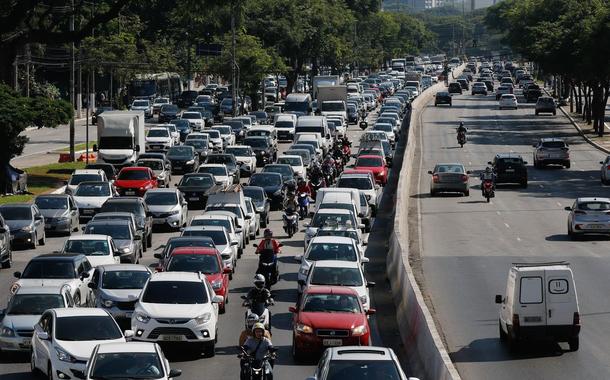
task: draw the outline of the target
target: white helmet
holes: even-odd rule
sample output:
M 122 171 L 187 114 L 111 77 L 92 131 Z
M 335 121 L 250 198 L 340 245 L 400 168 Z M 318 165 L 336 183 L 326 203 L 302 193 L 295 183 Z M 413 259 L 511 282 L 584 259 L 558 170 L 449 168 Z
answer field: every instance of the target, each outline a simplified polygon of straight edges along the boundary
M 254 282 L 253 280 L 254 285 L 258 288 L 263 288 L 265 285 L 265 279 L 263 275 L 261 274 L 256 274 L 254 277 Z

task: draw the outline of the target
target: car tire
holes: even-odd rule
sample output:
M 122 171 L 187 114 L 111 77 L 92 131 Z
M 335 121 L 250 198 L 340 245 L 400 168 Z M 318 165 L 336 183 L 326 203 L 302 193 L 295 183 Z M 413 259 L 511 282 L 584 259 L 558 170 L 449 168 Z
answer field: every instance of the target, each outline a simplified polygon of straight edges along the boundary
M 575 338 L 570 338 L 568 341 L 568 343 L 570 351 L 577 351 L 579 348 L 579 337 L 573 337 Z
M 572 163 L 568 162 L 564 165 L 566 169 L 570 169 L 571 165 L 571 164 Z
M 47 368 L 47 379 L 50 380 L 54 380 L 53 373 L 53 368 L 51 363 L 49 361 Z
M 150 247 L 152 247 L 152 231 L 148 234 L 147 239 L 145 246 Z
M 433 190 L 430 190 L 430 197 L 435 197 L 437 194 L 437 192 Z
M 12 252 L 9 247 L 7 256 L 8 256 L 6 260 L 2 262 L 1 266 L 4 270 L 5 269 L 11 268 L 12 264 Z
M 502 321 L 498 320 L 499 331 L 499 335 L 500 341 L 505 342 L 507 339 L 507 335 L 502 328 L 501 322 Z
M 43 232 L 43 236 L 42 237 L 39 241 L 39 245 L 43 246 L 46 245 L 46 232 Z
M 42 374 L 40 370 L 35 366 L 34 353 L 32 349 L 30 351 L 30 370 L 32 374 L 36 377 L 38 377 Z
M 296 349 L 295 338 L 293 335 L 291 352 L 293 359 L 297 362 L 302 362 L 304 358 L 303 354 L 299 352 Z
M 470 194 L 469 190 L 467 190 L 463 193 L 464 195 L 465 196 L 469 196 Z
M 215 355 L 215 351 L 216 341 L 214 341 L 207 343 L 204 347 L 204 355 L 209 358 L 214 357 Z M 216 336 L 216 340 L 218 336 L 218 334 L 217 333 Z
M 36 233 L 34 237 L 34 238 L 30 244 L 30 245 L 32 249 L 36 249 L 38 245 L 38 237 Z

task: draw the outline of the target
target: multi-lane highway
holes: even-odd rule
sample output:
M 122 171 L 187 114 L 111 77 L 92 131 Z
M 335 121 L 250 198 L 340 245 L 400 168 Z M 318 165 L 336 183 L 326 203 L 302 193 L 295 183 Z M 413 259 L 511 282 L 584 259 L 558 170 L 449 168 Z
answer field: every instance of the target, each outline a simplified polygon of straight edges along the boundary
M 559 111 L 556 116 L 534 116 L 533 104 L 520 104 L 519 110 L 498 110 L 494 95 L 472 96 L 466 92 L 453 98 L 453 108 L 444 108 L 428 105 L 423 112 L 418 144 L 422 154 L 417 156 L 413 172 L 419 184 L 412 199 L 418 202 L 421 219 L 419 238 L 423 263 L 424 292 L 430 296 L 436 318 L 444 335 L 450 356 L 464 379 L 547 379 L 572 378 L 609 379 L 610 375 L 610 342 L 607 338 L 610 327 L 610 260 L 609 241 L 605 238 L 587 238 L 582 241 L 570 241 L 566 235 L 567 213 L 563 207 L 571 205 L 577 196 L 610 196 L 610 190 L 599 183 L 599 162 L 606 156 L 583 141 L 574 128 Z M 504 293 L 509 268 L 512 262 L 570 261 L 574 273 L 583 325 L 578 352 L 569 352 L 564 344 L 527 344 L 519 353 L 511 354 L 498 338 L 498 309 L 494 302 L 494 295 Z M 478 173 L 495 154 L 506 152 L 520 153 L 528 162 L 529 188 L 500 186 L 490 204 L 486 203 L 480 192 Z M 429 192 L 430 171 L 437 162 L 461 162 L 472 172 L 470 197 L 445 195 L 431 198 Z M 571 169 L 548 168 L 543 170 L 532 167 L 532 142 L 541 137 L 564 137 L 570 145 Z M 456 127 L 461 120 L 469 129 L 468 142 L 461 150 L 456 140 Z M 418 218 L 411 215 L 410 220 L 414 223 Z
M 246 293 L 251 287 L 257 264 L 257 259 L 254 255 L 254 248 L 249 246 L 242 258 L 238 261 L 237 272 L 230 284 L 229 302 L 226 313 L 220 316 L 219 338 L 215 358 L 204 358 L 197 354 L 180 349 L 171 349 L 167 352 L 173 367 L 183 370 L 182 379 L 191 380 L 204 378 L 215 379 L 239 378 L 239 361 L 236 357 L 237 352 L 236 348 L 239 335 L 244 326 L 244 309 L 241 305 L 240 296 Z M 303 226 L 301 221 L 300 232 L 289 240 L 282 230 L 281 212 L 276 211 L 271 214 L 271 228 L 284 246 L 280 261 L 281 279 L 273 289 L 273 294 L 276 304 L 271 307 L 272 314 L 273 342 L 280 350 L 274 373 L 277 379 L 304 379 L 313 373 L 315 361 L 307 363 L 295 363 L 291 355 L 292 330 L 291 315 L 287 308 L 293 305 L 296 299 L 298 265 L 293 256 L 303 253 Z M 377 282 L 377 287 L 372 290 L 372 305 L 379 309 L 379 316 L 372 316 L 373 328 L 373 344 L 391 346 L 400 354 L 392 303 L 389 293 L 389 285 L 384 281 L 384 277 L 385 227 L 392 219 L 380 217 L 369 237 L 370 244 L 366 254 L 372 259 L 367 269 L 367 279 Z M 6 303 L 8 291 L 14 280 L 12 276 L 13 271 L 22 270 L 29 259 L 37 255 L 59 250 L 66 238 L 48 236 L 47 244 L 35 250 L 18 250 L 14 252 L 14 268 L 0 271 L 0 288 L 5 296 L 0 302 L 2 308 Z M 11 355 L 0 353 L 0 378 L 8 380 L 31 379 L 28 355 Z M 153 237 L 153 248 L 158 251 L 170 236 L 177 236 L 178 232 L 154 232 Z M 357 150 L 359 136 L 363 132 L 353 125 L 348 128 L 348 134 L 354 143 L 353 150 Z M 141 262 L 147 265 L 152 265 L 157 262 L 153 257 L 153 251 L 149 250 Z M 201 210 L 190 210 L 189 217 L 200 214 Z M 381 207 L 392 211 L 391 201 Z M 180 176 L 172 176 L 172 183 L 178 183 Z M 285 150 L 289 144 L 280 144 L 280 150 Z

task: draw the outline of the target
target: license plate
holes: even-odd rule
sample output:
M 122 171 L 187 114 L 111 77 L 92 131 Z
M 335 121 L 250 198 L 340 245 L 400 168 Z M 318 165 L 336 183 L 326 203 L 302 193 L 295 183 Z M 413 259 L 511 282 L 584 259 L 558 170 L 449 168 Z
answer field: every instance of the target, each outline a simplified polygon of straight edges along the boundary
M 173 168 L 177 170 L 181 170 L 182 168 L 182 166 L 174 166 Z
M 199 199 L 199 197 L 189 197 L 189 200 L 192 201 L 198 201 Z
M 590 224 L 585 228 L 592 229 L 603 229 L 604 227 L 603 225 L 595 224 Z
M 27 348 L 31 347 L 31 339 L 24 339 L 22 343 L 21 344 L 22 347 L 26 347 Z
M 541 322 L 542 320 L 543 319 L 539 316 L 525 316 L 524 318 L 524 322 L 528 322 L 532 323 L 537 322 Z
M 163 341 L 182 341 L 184 340 L 184 336 L 180 335 L 163 335 L 162 338 Z
M 84 209 L 83 212 L 85 214 L 93 214 L 93 210 L 88 209 Z
M 153 219 L 153 224 L 161 224 L 165 223 L 165 220 L 163 219 Z
M 135 191 L 125 191 L 125 195 L 135 195 Z
M 341 346 L 342 344 L 342 340 L 340 339 L 323 339 L 323 342 L 322 342 L 324 346 Z
M 510 173 L 512 173 L 516 170 L 512 169 L 506 169 L 505 172 Z

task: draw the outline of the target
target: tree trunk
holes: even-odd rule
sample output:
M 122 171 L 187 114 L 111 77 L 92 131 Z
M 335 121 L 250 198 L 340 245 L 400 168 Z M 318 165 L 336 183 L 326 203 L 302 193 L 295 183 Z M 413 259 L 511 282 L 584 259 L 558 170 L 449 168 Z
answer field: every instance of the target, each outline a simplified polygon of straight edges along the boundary
M 582 91 L 582 83 L 579 82 L 578 85 L 578 89 L 576 101 L 576 113 L 582 114 L 583 110 L 582 99 L 583 92 Z
M 573 113 L 574 111 L 574 84 L 572 80 L 570 83 L 570 98 L 569 102 L 570 106 L 570 113 Z
M 585 115 L 586 117 L 586 121 L 588 125 L 591 125 L 592 121 L 592 92 L 593 94 L 592 86 L 588 85 L 587 88 L 587 94 L 586 96 L 588 104 Z

